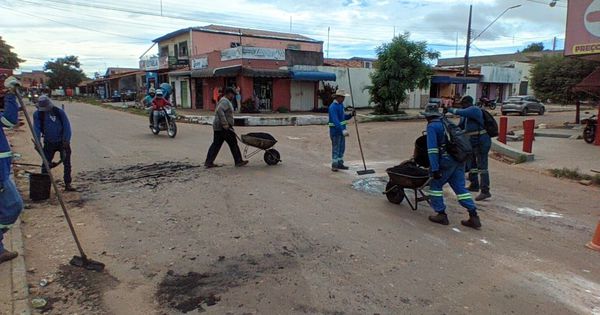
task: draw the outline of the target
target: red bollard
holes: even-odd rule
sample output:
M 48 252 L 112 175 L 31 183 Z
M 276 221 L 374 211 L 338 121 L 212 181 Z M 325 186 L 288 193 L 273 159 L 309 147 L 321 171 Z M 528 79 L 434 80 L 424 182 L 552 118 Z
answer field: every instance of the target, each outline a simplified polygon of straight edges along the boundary
M 523 151 L 528 153 L 532 153 L 532 149 L 534 137 L 535 120 L 531 119 L 528 119 L 523 121 L 524 134 L 523 145 Z
M 508 119 L 506 116 L 502 116 L 500 117 L 499 130 L 498 141 L 504 144 L 506 144 L 507 140 L 507 125 Z
M 600 146 L 600 124 L 598 124 L 596 125 L 595 134 L 595 138 L 594 145 Z M 600 120 L 600 106 L 599 104 L 598 111 L 597 119 Z

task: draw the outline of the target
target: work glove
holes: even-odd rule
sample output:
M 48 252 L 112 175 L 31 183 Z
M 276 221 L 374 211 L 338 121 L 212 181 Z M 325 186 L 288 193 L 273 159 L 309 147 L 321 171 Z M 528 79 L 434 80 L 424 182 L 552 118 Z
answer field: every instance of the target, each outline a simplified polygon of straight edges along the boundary
M 440 179 L 442 178 L 442 174 L 441 171 L 437 170 L 436 172 L 435 170 L 432 174 L 432 177 L 435 179 Z
M 17 88 L 22 85 L 21 84 L 20 81 L 15 77 L 13 76 L 9 76 L 4 82 L 4 86 L 9 92 L 14 93 L 15 93 Z
M 354 117 L 356 116 L 356 110 L 353 109 L 351 113 L 351 116 Z
M 350 134 L 349 134 L 348 130 L 343 130 L 342 133 L 344 137 L 349 137 Z

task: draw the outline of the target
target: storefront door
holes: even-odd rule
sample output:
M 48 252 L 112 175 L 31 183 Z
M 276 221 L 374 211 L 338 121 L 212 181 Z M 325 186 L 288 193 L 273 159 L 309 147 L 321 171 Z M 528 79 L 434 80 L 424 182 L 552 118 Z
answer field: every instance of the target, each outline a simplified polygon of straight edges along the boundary
M 195 108 L 198 109 L 202 109 L 204 108 L 203 103 L 203 80 L 199 79 L 195 79 Z
M 254 97 L 257 108 L 261 111 L 272 111 L 272 100 L 273 92 L 272 94 L 273 83 L 273 79 L 261 78 L 254 78 Z
M 185 80 L 181 80 L 180 83 L 180 102 L 182 107 L 185 108 L 191 108 L 189 100 L 189 93 L 188 95 L 189 89 L 189 81 Z

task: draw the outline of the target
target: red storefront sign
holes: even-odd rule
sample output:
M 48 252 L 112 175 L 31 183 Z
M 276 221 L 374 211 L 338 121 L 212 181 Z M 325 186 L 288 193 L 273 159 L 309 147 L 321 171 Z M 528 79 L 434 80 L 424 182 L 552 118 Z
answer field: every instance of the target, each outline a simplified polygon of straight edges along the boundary
M 566 32 L 565 51 L 565 55 L 581 55 L 600 54 L 600 0 L 577 0 L 568 2 L 567 27 Z

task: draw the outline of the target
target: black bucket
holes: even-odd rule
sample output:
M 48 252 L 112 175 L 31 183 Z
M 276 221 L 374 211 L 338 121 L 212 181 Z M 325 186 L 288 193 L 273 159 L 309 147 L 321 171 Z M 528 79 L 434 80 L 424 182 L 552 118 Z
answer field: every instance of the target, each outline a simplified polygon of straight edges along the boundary
M 48 174 L 30 174 L 30 199 L 34 201 L 41 201 L 46 200 L 50 198 L 51 188 L 51 183 L 50 178 Z
M 428 154 L 427 143 L 427 139 L 426 135 L 419 137 L 415 142 L 414 155 L 414 159 L 417 164 L 422 167 L 429 168 L 430 164 Z

